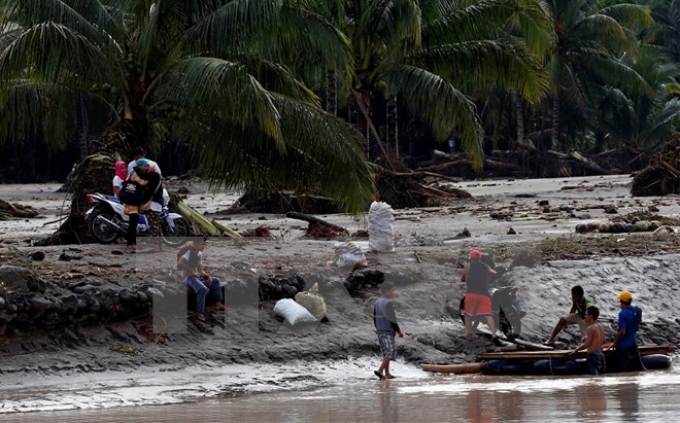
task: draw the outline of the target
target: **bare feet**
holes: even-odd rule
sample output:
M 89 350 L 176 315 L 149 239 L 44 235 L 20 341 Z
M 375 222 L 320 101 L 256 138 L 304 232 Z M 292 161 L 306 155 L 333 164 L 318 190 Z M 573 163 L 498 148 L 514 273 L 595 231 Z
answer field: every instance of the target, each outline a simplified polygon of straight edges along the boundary
M 386 374 L 385 377 L 385 379 L 393 379 L 397 377 L 391 374 Z

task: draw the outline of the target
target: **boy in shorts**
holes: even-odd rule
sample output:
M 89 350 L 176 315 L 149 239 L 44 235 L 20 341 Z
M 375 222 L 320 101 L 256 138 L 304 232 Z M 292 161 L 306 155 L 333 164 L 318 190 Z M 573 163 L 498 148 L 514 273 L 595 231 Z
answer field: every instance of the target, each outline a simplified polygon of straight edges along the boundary
M 390 282 L 383 282 L 380 286 L 382 296 L 377 299 L 374 305 L 373 315 L 373 319 L 379 341 L 382 357 L 381 367 L 373 373 L 380 379 L 391 379 L 395 377 L 390 373 L 389 368 L 390 361 L 396 358 L 396 349 L 395 336 L 397 335 L 403 339 L 403 333 L 398 324 L 397 319 L 392 300 L 395 295 L 395 286 Z

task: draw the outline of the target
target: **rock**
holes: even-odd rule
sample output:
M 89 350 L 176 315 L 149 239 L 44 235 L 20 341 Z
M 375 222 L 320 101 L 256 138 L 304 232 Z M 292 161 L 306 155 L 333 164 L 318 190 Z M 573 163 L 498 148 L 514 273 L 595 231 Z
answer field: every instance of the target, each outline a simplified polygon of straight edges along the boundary
M 7 304 L 4 298 L 0 296 L 0 311 L 4 310 Z
M 573 212 L 574 208 L 574 207 L 567 205 L 562 204 L 562 205 L 559 206 L 559 210 L 562 211 L 569 213 Z
M 599 230 L 600 226 L 600 223 L 596 222 L 590 222 L 586 224 L 587 230 L 589 232 Z
M 182 187 L 178 187 L 176 191 L 177 194 L 189 194 L 190 192 L 190 190 L 185 186 L 180 186 Z
M 137 291 L 137 295 L 140 303 L 143 304 L 145 304 L 149 302 L 149 298 L 145 293 L 141 291 Z
M 649 221 L 644 221 L 642 220 L 634 223 L 634 230 L 637 231 L 642 232 L 649 231 L 650 225 Z
M 615 233 L 621 233 L 625 231 L 625 227 L 623 223 L 619 222 L 617 222 L 610 225 L 610 232 Z
M 32 260 L 37 261 L 41 261 L 45 259 L 45 252 L 41 251 L 36 251 L 31 254 L 31 256 Z
M 46 283 L 41 279 L 37 278 L 33 278 L 28 280 L 27 286 L 30 292 L 37 292 L 44 293 L 46 289 Z
M 463 231 L 458 234 L 457 237 L 471 237 L 471 232 L 466 228 L 464 228 Z
M 661 226 L 661 224 L 660 222 L 656 220 L 653 220 L 649 222 L 650 226 L 648 230 L 653 231 L 657 229 Z
M 654 205 L 650 205 L 648 208 L 649 211 L 652 212 L 659 212 L 660 210 L 659 208 Z
M 39 295 L 36 295 L 29 299 L 29 303 L 30 307 L 33 311 L 37 311 L 42 312 L 52 307 L 53 306 L 52 302 L 43 297 Z
M 584 220 L 591 219 L 591 215 L 589 214 L 583 214 L 578 216 L 579 219 Z
M 73 288 L 73 292 L 80 294 L 82 294 L 91 291 L 96 291 L 96 287 L 89 284 L 83 284 L 85 285 L 76 286 Z
M 587 225 L 583 224 L 577 224 L 575 228 L 576 233 L 586 233 L 588 232 L 588 228 Z
M 70 261 L 71 259 L 71 258 L 68 254 L 64 252 L 59 256 L 58 260 L 63 261 Z
M 608 205 L 604 207 L 604 213 L 609 214 L 618 214 L 618 211 L 615 206 L 611 205 Z
M 157 297 L 162 298 L 165 296 L 164 295 L 159 289 L 151 287 L 149 287 L 146 291 L 146 293 L 150 295 L 152 297 Z
M 517 234 L 515 230 L 511 227 L 510 227 L 507 233 L 509 235 L 515 235 Z
M 623 225 L 623 231 L 626 232 L 632 232 L 636 229 L 635 228 L 633 224 L 625 223 Z
M 114 255 L 124 255 L 124 251 L 115 249 L 111 251 L 111 254 Z
M 599 232 L 604 233 L 610 232 L 610 227 L 608 223 L 602 223 L 601 225 L 600 223 L 599 229 L 598 227 Z
M 79 306 L 78 302 L 78 298 L 74 293 L 69 293 L 59 297 L 62 313 L 67 314 L 71 314 L 77 311 Z
M 8 290 L 15 292 L 25 292 L 29 291 L 28 282 L 35 278 L 32 272 L 28 269 L 16 266 L 4 265 L 0 267 L 0 282 L 3 282 Z
M 543 206 L 541 207 L 547 206 L 549 205 L 549 201 L 547 200 L 541 200 L 538 202 L 538 206 Z
M 139 296 L 137 294 L 130 291 L 126 289 L 122 289 L 124 290 L 119 291 L 118 296 L 119 299 L 122 305 L 132 305 L 136 304 L 139 300 Z

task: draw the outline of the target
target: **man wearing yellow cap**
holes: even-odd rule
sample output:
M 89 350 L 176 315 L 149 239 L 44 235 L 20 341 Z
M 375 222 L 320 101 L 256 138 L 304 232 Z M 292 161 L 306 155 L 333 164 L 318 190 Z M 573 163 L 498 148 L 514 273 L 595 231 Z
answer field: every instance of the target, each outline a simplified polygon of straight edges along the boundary
M 637 345 L 636 334 L 638 328 L 641 315 L 641 310 L 637 307 L 631 305 L 633 299 L 632 294 L 626 290 L 618 293 L 617 298 L 620 302 L 621 311 L 618 316 L 618 332 L 610 348 L 614 348 L 619 367 L 618 371 L 639 371 L 646 370 L 642 362 Z

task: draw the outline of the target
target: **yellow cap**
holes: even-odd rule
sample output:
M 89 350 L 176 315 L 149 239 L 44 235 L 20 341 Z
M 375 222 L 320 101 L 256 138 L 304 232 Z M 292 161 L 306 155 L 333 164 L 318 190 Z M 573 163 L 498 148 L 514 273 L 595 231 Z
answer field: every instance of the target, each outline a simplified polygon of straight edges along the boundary
M 619 300 L 627 303 L 631 301 L 632 301 L 632 295 L 629 291 L 625 290 L 616 295 L 618 300 L 619 298 Z

